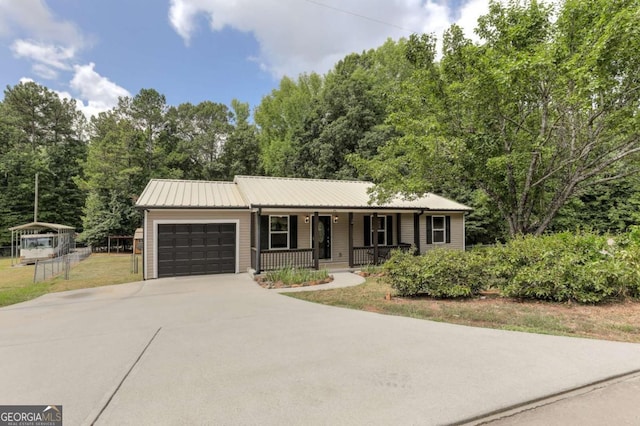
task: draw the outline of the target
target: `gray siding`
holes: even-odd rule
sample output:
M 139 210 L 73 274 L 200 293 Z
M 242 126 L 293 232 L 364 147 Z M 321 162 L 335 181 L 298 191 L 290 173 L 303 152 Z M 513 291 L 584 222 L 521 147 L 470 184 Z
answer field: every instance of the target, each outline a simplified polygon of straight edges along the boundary
M 429 212 L 428 214 L 434 216 L 451 216 L 451 242 L 442 244 L 433 244 L 427 245 L 426 238 L 426 226 L 427 228 L 426 218 L 427 214 L 421 216 L 420 219 L 420 232 L 421 252 L 425 252 L 429 250 L 440 248 L 446 248 L 464 250 L 464 213 L 438 212 Z
M 414 217 L 413 212 L 409 214 L 401 214 L 401 235 L 400 242 L 409 244 L 414 245 L 415 241 L 414 236 Z

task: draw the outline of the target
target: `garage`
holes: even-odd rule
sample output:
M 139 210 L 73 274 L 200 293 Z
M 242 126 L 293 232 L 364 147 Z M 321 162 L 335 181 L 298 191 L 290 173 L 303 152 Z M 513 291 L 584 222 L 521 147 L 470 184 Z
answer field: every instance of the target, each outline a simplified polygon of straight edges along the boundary
M 232 273 L 236 273 L 236 223 L 166 223 L 157 225 L 157 277 L 164 277 Z

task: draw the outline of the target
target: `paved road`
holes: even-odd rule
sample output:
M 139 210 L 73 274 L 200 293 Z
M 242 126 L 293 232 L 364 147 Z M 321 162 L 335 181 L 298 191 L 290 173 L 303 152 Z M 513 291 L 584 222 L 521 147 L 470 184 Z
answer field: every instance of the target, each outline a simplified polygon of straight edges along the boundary
M 524 426 L 565 426 L 569 425 L 592 426 L 612 425 L 621 426 L 635 426 L 640 425 L 640 373 L 586 387 L 572 392 L 524 406 L 510 412 L 501 413 L 472 424 L 491 426 L 509 426 L 513 425 Z
M 0 400 L 2 404 L 64 404 L 65 425 L 88 424 L 111 425 L 168 424 L 306 424 L 445 424 L 463 421 L 640 368 L 640 345 L 480 329 L 342 309 L 299 301 L 258 287 L 245 274 L 158 280 L 47 295 L 32 301 L 0 309 Z

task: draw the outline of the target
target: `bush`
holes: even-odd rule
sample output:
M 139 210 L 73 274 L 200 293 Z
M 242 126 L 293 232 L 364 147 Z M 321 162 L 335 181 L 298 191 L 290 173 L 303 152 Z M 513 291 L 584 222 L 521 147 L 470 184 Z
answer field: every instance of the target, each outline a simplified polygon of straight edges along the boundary
M 633 275 L 628 263 L 623 260 L 615 245 L 609 245 L 609 238 L 591 233 L 565 233 L 536 237 L 532 236 L 518 237 L 503 245 L 490 249 L 492 260 L 488 270 L 495 278 L 503 296 L 527 299 L 535 299 L 562 302 L 573 301 L 581 303 L 597 303 L 627 295 L 629 282 Z
M 525 299 L 592 304 L 621 299 L 625 297 L 640 297 L 640 227 L 632 227 L 629 233 L 619 237 L 616 241 L 609 237 L 588 232 L 562 233 L 537 237 L 531 236 L 517 237 L 505 244 L 466 252 L 450 250 L 435 250 L 417 257 L 407 253 L 395 253 L 385 265 L 388 283 L 402 296 L 410 296 L 422 294 L 434 297 L 467 297 L 475 295 L 483 288 L 497 287 L 503 296 Z
M 443 298 L 469 297 L 478 294 L 484 287 L 489 278 L 485 272 L 483 252 L 478 251 L 466 252 L 455 250 L 441 249 L 430 251 L 420 257 L 406 252 L 395 252 L 385 264 L 386 279 L 395 290 L 402 296 L 428 295 L 432 297 Z
M 617 240 L 620 247 L 618 258 L 625 264 L 628 270 L 627 277 L 627 296 L 640 298 L 640 226 L 631 226 L 629 232 Z
M 309 285 L 309 283 L 328 280 L 331 277 L 326 269 L 314 270 L 292 267 L 285 267 L 272 271 L 266 272 L 262 280 L 262 281 L 270 284 L 269 289 L 276 283 L 280 283 L 280 286 L 288 287 L 296 285 Z

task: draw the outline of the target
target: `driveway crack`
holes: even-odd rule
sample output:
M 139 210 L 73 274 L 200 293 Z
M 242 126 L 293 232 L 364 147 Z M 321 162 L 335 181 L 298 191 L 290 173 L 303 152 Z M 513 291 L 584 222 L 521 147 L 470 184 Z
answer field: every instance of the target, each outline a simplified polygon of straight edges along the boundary
M 142 350 L 134 362 L 126 373 L 123 377 L 106 402 L 96 417 L 91 423 L 92 426 L 96 424 L 100 417 L 107 408 L 113 399 L 116 394 L 120 389 L 132 371 L 136 366 L 146 351 L 150 346 L 159 333 L 163 327 L 159 327 Z

